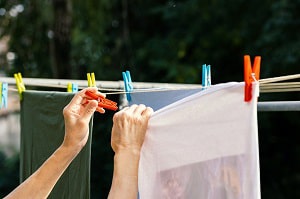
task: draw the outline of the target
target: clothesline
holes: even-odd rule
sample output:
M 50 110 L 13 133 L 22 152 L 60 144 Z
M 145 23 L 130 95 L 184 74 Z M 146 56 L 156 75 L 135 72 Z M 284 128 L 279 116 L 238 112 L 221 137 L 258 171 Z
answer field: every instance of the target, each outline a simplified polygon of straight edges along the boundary
M 285 82 L 277 83 L 280 81 L 285 81 L 300 78 L 300 74 L 293 75 L 283 76 L 264 79 L 259 80 L 260 84 L 260 93 L 285 92 L 291 92 L 300 91 L 300 82 Z M 134 89 L 131 93 L 138 92 L 146 92 L 163 91 L 172 90 L 193 89 L 202 88 L 202 86 L 198 84 L 190 84 L 168 83 L 137 82 L 132 82 Z M 68 83 L 73 83 L 77 84 L 79 88 L 83 88 L 87 87 L 87 80 L 54 79 L 29 78 L 22 78 L 25 86 L 39 87 L 62 88 L 66 88 Z M 278 101 L 276 102 L 258 102 L 258 111 L 300 111 L 300 101 Z M 106 95 L 121 94 L 119 95 L 128 93 L 124 91 L 124 82 L 120 80 L 121 81 L 96 81 L 96 84 L 100 91 L 104 91 Z M 6 82 L 10 85 L 16 85 L 15 79 L 8 77 L 1 77 L 0 82 Z M 9 87 L 9 90 L 13 90 L 17 91 L 16 88 Z
M 300 78 L 300 74 L 296 74 L 294 75 L 290 75 L 270 78 L 264 79 L 259 80 L 260 84 L 260 93 L 285 92 L 300 91 L 300 82 L 289 82 L 277 83 L 280 81 L 285 81 Z M 68 83 L 73 83 L 77 84 L 79 88 L 83 88 L 87 87 L 87 80 L 60 79 L 54 79 L 32 78 L 22 78 L 25 86 L 41 87 L 60 88 L 66 88 Z M 143 82 L 133 82 L 132 84 L 134 88 L 133 92 L 147 92 L 156 91 L 159 89 L 168 90 L 185 89 L 189 89 L 202 88 L 201 84 L 191 84 L 169 83 L 165 83 Z M 96 81 L 97 88 L 102 91 L 110 91 L 106 94 L 124 94 L 124 82 L 120 80 L 121 81 Z M 14 78 L 6 77 L 1 77 L 1 82 L 6 82 L 10 85 L 15 85 L 16 83 Z

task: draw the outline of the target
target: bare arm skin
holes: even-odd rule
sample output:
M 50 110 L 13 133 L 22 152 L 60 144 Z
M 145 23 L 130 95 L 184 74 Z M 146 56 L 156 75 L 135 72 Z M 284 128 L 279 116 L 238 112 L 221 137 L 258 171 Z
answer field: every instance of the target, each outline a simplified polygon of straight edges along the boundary
M 111 146 L 115 153 L 114 160 L 114 168 L 112 184 L 108 199 L 136 199 L 138 192 L 138 168 L 140 156 L 140 152 L 145 136 L 148 125 L 148 122 L 153 111 L 152 109 L 143 105 L 133 105 L 124 109 L 115 114 L 113 120 L 114 123 L 112 129 Z

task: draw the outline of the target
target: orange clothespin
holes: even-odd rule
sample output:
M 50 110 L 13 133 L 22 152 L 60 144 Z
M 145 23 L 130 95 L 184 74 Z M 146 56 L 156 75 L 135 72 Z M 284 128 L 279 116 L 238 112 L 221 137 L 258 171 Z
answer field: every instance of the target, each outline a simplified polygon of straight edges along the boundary
M 104 97 L 100 95 L 98 95 L 89 91 L 86 91 L 86 95 L 87 95 L 93 99 L 98 101 L 98 107 L 104 108 L 107 109 L 116 111 L 118 108 L 117 103 L 108 99 L 107 99 Z
M 245 91 L 244 101 L 247 102 L 251 101 L 252 95 L 252 82 L 257 81 L 259 80 L 260 76 L 260 68 L 261 58 L 262 57 L 258 56 L 255 57 L 253 67 L 251 65 L 250 55 L 245 55 L 244 58 L 244 75 L 245 87 L 244 91 Z

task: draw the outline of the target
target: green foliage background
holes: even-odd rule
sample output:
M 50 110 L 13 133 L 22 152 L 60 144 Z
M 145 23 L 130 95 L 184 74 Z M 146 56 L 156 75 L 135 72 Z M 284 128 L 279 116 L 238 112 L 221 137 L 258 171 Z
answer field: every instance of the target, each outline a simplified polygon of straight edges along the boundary
M 0 7 L 7 11 L 5 15 L 0 16 L 0 37 L 10 36 L 9 51 L 15 53 L 17 59 L 7 62 L 5 54 L 0 55 L 0 69 L 10 76 L 16 72 L 22 72 L 24 77 L 86 79 L 86 72 L 95 72 L 97 80 L 121 80 L 121 71 L 130 70 L 133 81 L 183 83 L 201 83 L 201 64 L 210 64 L 212 68 L 212 84 L 230 81 L 243 81 L 243 56 L 248 53 L 252 58 L 257 55 L 262 55 L 261 78 L 266 78 L 299 73 L 300 45 L 300 0 L 255 0 L 251 1 L 241 0 L 140 0 L 103 0 L 99 1 L 63 0 L 42 1 L 34 0 L 0 0 Z M 299 129 L 299 112 L 287 113 L 259 113 L 259 119 L 262 198 L 282 199 L 289 198 L 299 198 L 300 172 L 300 151 L 296 131 L 290 131 L 286 129 Z M 109 189 L 112 175 L 113 154 L 110 148 L 111 113 L 104 116 L 96 116 L 94 122 L 92 169 L 92 198 L 106 198 Z M 299 100 L 299 92 L 286 94 L 262 94 L 259 100 Z M 10 178 L 8 169 L 1 176 L 0 190 L 2 195 L 16 185 L 15 178 Z M 17 5 L 23 5 L 24 10 L 14 17 L 7 12 Z M 58 15 L 55 11 L 59 9 L 66 10 L 67 15 Z M 11 169 L 16 169 L 17 159 Z

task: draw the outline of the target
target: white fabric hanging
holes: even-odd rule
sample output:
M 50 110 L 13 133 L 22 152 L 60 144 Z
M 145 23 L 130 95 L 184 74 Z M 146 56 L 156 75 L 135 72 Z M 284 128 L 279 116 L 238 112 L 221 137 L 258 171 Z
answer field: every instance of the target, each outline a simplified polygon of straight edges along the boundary
M 168 105 L 156 111 L 149 121 L 149 127 L 141 153 L 139 169 L 139 199 L 260 199 L 260 188 L 258 142 L 257 121 L 257 98 L 253 97 L 250 102 L 244 102 L 244 83 L 231 82 L 212 86 L 208 89 L 196 93 Z M 133 103 L 148 105 L 151 92 L 146 92 L 143 100 L 135 101 L 134 92 L 132 95 Z M 167 95 L 160 95 L 154 102 L 158 104 L 162 101 L 169 101 Z M 258 83 L 253 88 L 253 94 L 258 93 Z

